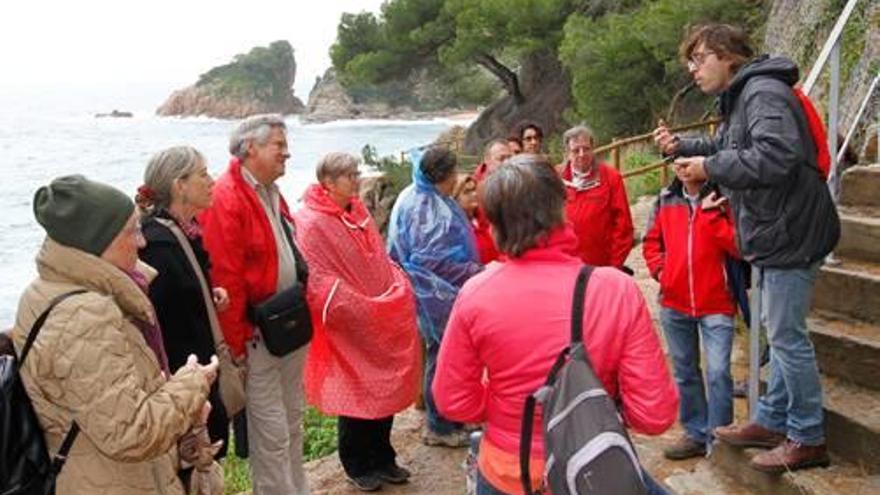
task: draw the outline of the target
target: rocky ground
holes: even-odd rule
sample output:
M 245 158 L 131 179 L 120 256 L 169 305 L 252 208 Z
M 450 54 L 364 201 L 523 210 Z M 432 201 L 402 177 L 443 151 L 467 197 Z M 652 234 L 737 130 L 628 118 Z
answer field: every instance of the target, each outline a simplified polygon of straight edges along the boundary
M 462 467 L 467 450 L 424 446 L 420 439 L 423 422 L 423 412 L 411 408 L 396 417 L 393 433 L 393 443 L 398 451 L 399 463 L 413 471 L 412 481 L 406 485 L 396 486 L 386 485 L 381 491 L 392 494 L 425 495 L 461 495 L 465 493 L 465 475 Z M 669 485 L 679 495 L 713 494 L 745 495 L 751 492 L 732 489 L 727 480 L 719 479 L 706 466 L 707 460 L 701 459 L 679 462 L 666 461 L 662 456 L 662 449 L 681 435 L 681 430 L 676 426 L 660 437 L 649 437 L 638 435 L 634 437 L 641 459 L 649 471 L 658 479 Z M 346 494 L 360 493 L 347 484 L 336 454 L 308 463 L 306 468 L 313 495 Z M 649 277 L 638 245 L 629 256 L 628 265 L 635 270 L 636 278 L 654 315 L 658 314 L 657 297 L 657 284 Z M 652 204 L 653 198 L 644 198 L 632 206 L 633 219 L 640 238 Z M 738 414 L 744 414 L 744 401 L 737 401 Z M 741 375 L 742 367 L 735 367 L 735 374 Z M 734 359 L 743 362 L 740 354 Z

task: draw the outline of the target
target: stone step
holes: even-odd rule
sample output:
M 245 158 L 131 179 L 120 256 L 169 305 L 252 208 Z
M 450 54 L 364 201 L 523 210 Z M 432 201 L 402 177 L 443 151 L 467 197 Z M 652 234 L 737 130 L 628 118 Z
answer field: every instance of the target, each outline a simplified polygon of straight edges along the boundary
M 860 166 L 852 167 L 845 172 L 842 177 L 840 201 L 842 205 L 851 206 L 880 207 L 880 165 L 877 164 L 868 166 Z
M 856 465 L 845 463 L 833 457 L 831 466 L 827 468 L 817 468 L 785 473 L 781 475 L 771 475 L 752 469 L 749 465 L 750 459 L 762 450 L 756 449 L 741 449 L 716 441 L 711 458 L 712 466 L 727 476 L 734 479 L 737 484 L 742 485 L 763 494 L 771 495 L 875 495 L 880 493 L 880 476 L 867 474 Z M 701 493 L 709 494 L 713 492 L 706 491 Z
M 758 495 L 764 493 L 741 483 L 713 465 L 709 460 L 703 459 L 690 469 L 682 469 L 667 477 L 662 481 L 670 495 L 704 495 L 708 494 L 739 495 Z
M 827 264 L 823 266 L 816 282 L 813 300 L 813 307 L 818 310 L 838 313 L 857 320 L 872 324 L 880 324 L 880 264 L 850 260 L 843 258 L 838 258 L 836 262 Z
M 826 434 L 828 447 L 834 455 L 854 464 L 867 473 L 880 474 L 880 410 L 880 392 L 855 385 L 839 379 L 823 376 L 823 391 L 824 395 Z M 876 372 L 871 374 L 876 376 Z
M 870 389 L 880 390 L 880 381 L 877 374 L 880 369 L 880 326 L 854 321 L 833 313 L 816 312 L 807 322 L 815 349 L 820 370 L 824 375 L 840 378 Z
M 836 254 L 846 258 L 871 262 L 880 263 L 880 208 L 875 207 L 869 208 L 861 207 L 843 207 L 839 209 L 841 224 L 841 238 L 835 250 Z M 880 190 L 877 190 L 876 195 L 880 196 Z

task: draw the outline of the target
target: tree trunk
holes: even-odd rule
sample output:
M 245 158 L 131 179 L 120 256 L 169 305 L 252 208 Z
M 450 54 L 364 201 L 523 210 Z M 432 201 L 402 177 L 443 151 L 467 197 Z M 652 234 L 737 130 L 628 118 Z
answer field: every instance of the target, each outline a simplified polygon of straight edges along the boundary
M 484 52 L 481 52 L 476 55 L 476 62 L 488 70 L 501 81 L 509 95 L 518 103 L 523 103 L 525 99 L 521 91 L 517 74 L 490 55 Z

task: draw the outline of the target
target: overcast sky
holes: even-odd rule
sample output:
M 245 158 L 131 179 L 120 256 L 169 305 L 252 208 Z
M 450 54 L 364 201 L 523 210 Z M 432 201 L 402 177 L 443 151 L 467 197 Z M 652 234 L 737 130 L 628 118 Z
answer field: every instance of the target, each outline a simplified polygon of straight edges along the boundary
M 377 11 L 383 0 L 242 0 L 238 1 L 220 0 L 0 0 L 0 85 L 63 84 L 79 85 L 140 83 L 168 85 L 170 89 L 193 84 L 199 75 L 212 67 L 229 62 L 234 55 L 280 39 L 287 39 L 294 48 L 298 69 L 295 87 L 295 94 L 305 101 L 316 77 L 330 65 L 328 50 L 335 38 L 341 12 Z

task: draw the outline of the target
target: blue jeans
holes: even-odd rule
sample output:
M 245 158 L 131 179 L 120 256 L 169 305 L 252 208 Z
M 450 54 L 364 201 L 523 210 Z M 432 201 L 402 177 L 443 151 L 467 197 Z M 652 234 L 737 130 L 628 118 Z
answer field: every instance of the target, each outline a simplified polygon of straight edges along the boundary
M 477 478 L 476 495 L 510 495 L 499 490 L 493 486 L 478 472 Z M 645 484 L 648 490 L 648 495 L 668 495 L 668 492 L 661 486 L 645 471 L 643 471 Z
M 817 262 L 809 268 L 799 269 L 761 269 L 760 286 L 762 310 L 762 320 L 767 330 L 767 336 L 770 347 L 770 373 L 767 392 L 760 400 L 755 421 L 762 426 L 773 431 L 786 433 L 789 439 L 807 445 L 818 445 L 825 442 L 823 423 L 823 404 L 821 387 L 814 348 L 806 324 L 806 317 L 810 308 L 814 284 L 821 262 Z
M 715 427 L 731 424 L 733 417 L 733 383 L 730 368 L 730 361 L 734 331 L 734 317 L 719 314 L 695 317 L 664 307 L 661 310 L 661 320 L 674 368 L 674 373 L 680 396 L 680 421 L 688 437 L 692 440 L 710 446 L 712 441 L 712 432 Z M 708 401 L 701 366 L 700 339 L 701 335 L 707 361 Z
M 442 417 L 437 410 L 433 395 L 431 388 L 437 365 L 437 361 L 440 344 L 432 339 L 426 339 L 426 351 L 423 390 L 426 414 L 427 425 L 431 432 L 441 435 L 446 435 L 462 428 L 462 423 L 451 422 Z

